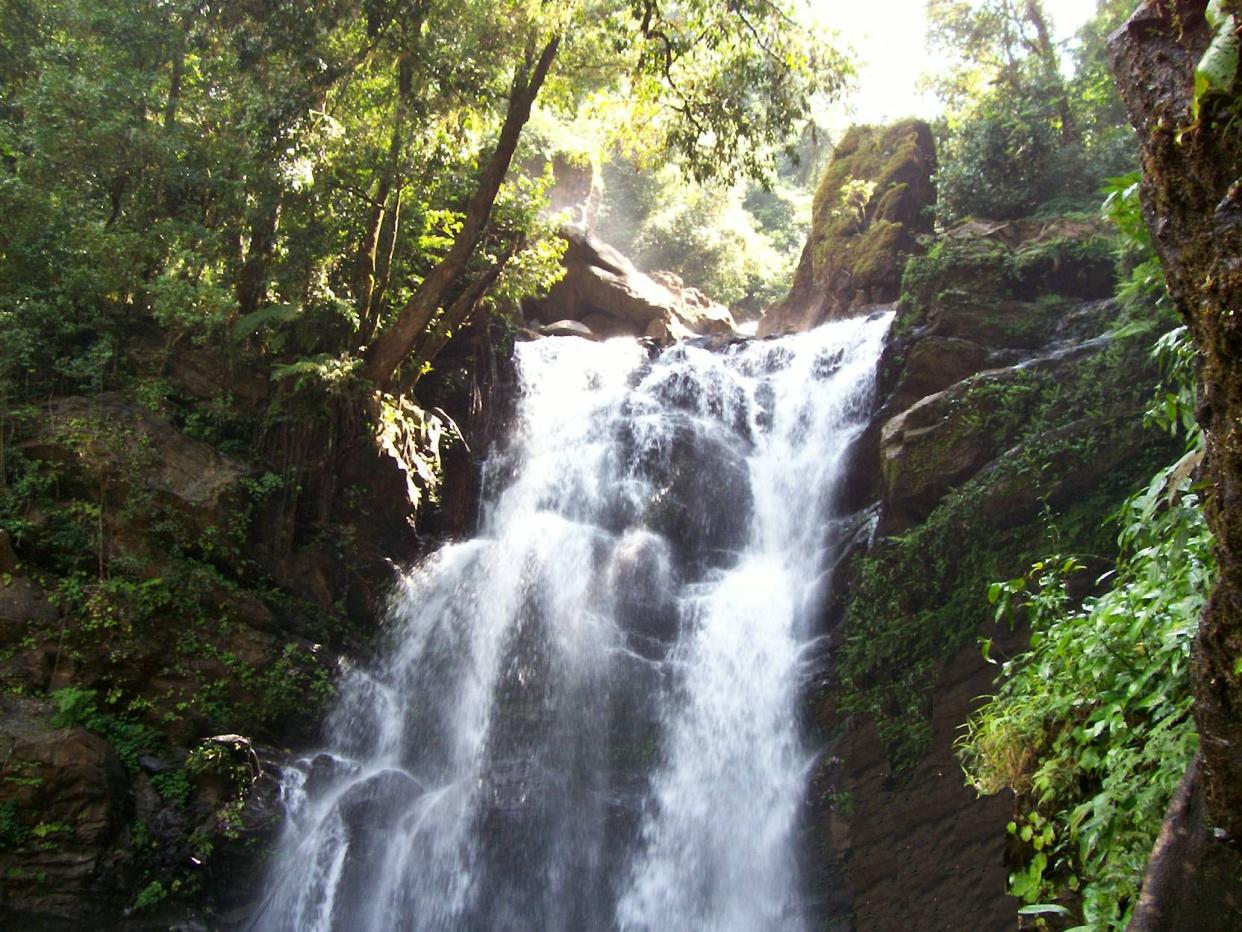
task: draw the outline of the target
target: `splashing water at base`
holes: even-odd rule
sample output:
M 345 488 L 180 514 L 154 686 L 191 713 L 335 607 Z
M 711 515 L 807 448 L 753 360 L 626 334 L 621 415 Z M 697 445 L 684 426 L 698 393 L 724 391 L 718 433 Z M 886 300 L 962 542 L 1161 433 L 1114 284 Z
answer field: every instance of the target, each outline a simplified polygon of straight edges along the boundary
M 679 344 L 652 360 L 637 342 L 546 339 L 517 347 L 521 392 L 515 433 L 488 466 L 491 500 L 479 538 L 445 547 L 410 573 L 393 600 L 386 652 L 371 668 L 347 670 L 327 730 L 327 749 L 290 766 L 283 788 L 289 817 L 253 928 L 279 930 L 785 930 L 806 926 L 792 836 L 810 759 L 798 730 L 796 707 L 807 671 L 804 655 L 826 587 L 837 486 L 847 452 L 870 414 L 876 361 L 891 314 L 830 324 L 809 334 L 733 345 L 720 352 Z

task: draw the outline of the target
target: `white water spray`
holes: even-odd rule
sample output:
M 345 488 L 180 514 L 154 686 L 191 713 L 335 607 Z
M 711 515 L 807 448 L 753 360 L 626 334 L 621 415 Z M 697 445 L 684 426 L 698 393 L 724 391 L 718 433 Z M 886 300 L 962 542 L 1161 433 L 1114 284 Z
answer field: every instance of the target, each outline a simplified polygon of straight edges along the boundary
M 393 603 L 388 652 L 369 669 L 350 669 L 327 729 L 328 749 L 291 766 L 284 786 L 289 816 L 262 907 L 251 926 L 266 930 L 697 930 L 727 932 L 805 927 L 792 836 L 809 762 L 795 714 L 806 672 L 803 655 L 825 594 L 825 567 L 836 543 L 829 532 L 846 452 L 870 415 L 874 369 L 890 315 L 832 323 L 810 334 L 737 344 L 719 352 L 682 344 L 652 360 L 637 342 L 546 339 L 518 347 L 521 394 L 514 437 L 488 467 L 499 493 L 488 507 L 479 538 L 444 548 L 409 574 Z

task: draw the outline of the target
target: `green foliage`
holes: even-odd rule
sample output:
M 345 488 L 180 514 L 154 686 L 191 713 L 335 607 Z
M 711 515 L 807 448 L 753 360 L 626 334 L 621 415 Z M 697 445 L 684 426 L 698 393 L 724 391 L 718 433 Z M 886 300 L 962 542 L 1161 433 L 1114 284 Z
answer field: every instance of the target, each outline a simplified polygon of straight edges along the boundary
M 938 197 L 937 213 L 945 224 L 970 215 L 1007 221 L 1032 214 L 1043 201 L 1071 194 L 1090 197 L 1096 186 L 1089 174 L 1084 176 L 1081 154 L 1062 140 L 1056 93 L 1046 80 L 1034 80 L 1022 84 L 1018 95 L 1008 88 L 981 97 L 961 124 L 945 140 L 940 153 L 941 164 L 937 174 Z
M 1027 844 L 1028 866 L 1010 877 L 1011 892 L 1030 904 L 1080 898 L 1084 929 L 1124 929 L 1137 899 L 1139 884 L 1168 801 L 1196 749 L 1188 670 L 1190 645 L 1213 575 L 1210 536 L 1189 478 L 1174 466 L 1160 472 L 1146 490 L 1124 506 L 1121 540 L 1125 550 L 1107 592 L 1076 606 L 1068 595 L 1067 581 L 1083 567 L 1072 558 L 1052 557 L 1034 564 L 1028 576 L 995 585 L 989 595 L 1005 618 L 1020 604 L 1031 623 L 1030 650 L 1003 665 L 1001 691 L 971 721 L 960 748 L 969 781 L 982 793 L 1008 786 L 1021 794 L 1022 821 L 1045 826 L 1035 844 Z M 1021 841 L 1032 842 L 1024 826 Z
M 131 770 L 138 769 L 138 758 L 141 753 L 154 751 L 162 745 L 162 739 L 151 727 L 123 716 L 119 716 L 99 710 L 97 690 L 72 686 L 51 692 L 51 698 L 57 709 L 53 721 L 57 727 L 83 727 L 99 735 L 109 742 L 122 762 Z
M 1192 118 L 1198 122 L 1204 103 L 1211 98 L 1229 95 L 1237 78 L 1239 66 L 1239 41 L 1236 31 L 1236 17 L 1225 10 L 1222 0 L 1210 0 L 1206 12 L 1208 22 L 1213 31 L 1213 39 L 1195 68 L 1192 107 Z
M 26 842 L 30 835 L 30 829 L 20 814 L 15 802 L 10 801 L 0 804 L 0 851 L 19 847 Z
M 153 880 L 139 892 L 133 903 L 132 909 L 136 912 L 140 912 L 150 909 L 164 901 L 169 896 L 169 891 L 160 880 Z
M 1017 4 L 1002 0 L 928 0 L 933 42 L 964 63 L 939 80 L 937 90 L 950 107 L 941 129 L 938 216 L 945 225 L 967 216 L 1013 219 L 1037 213 L 1041 205 L 1055 201 L 1061 213 L 1068 208 L 1089 209 L 1102 180 L 1134 165 L 1136 158 L 1135 144 L 1109 69 L 1105 39 L 1134 9 L 1126 0 L 1098 0 L 1096 15 L 1080 32 L 1071 72 L 1067 73 L 1065 55 L 1050 42 L 1050 21 L 1039 2 Z
M 1139 319 L 1150 317 L 1150 310 L 1154 308 L 1159 316 L 1171 318 L 1173 310 L 1166 287 L 1163 269 L 1156 255 L 1142 211 L 1139 192 L 1140 175 L 1137 171 L 1109 179 L 1102 190 L 1107 196 L 1102 211 L 1117 229 L 1121 237 L 1122 247 L 1120 262 L 1122 275 L 1117 290 L 1117 296 L 1128 316 Z
M 1076 905 L 1083 929 L 1124 929 L 1136 903 L 1144 869 L 1168 801 L 1197 747 L 1188 670 L 1191 642 L 1215 573 L 1210 535 L 1192 477 L 1203 451 L 1203 438 L 1194 420 L 1193 344 L 1183 327 L 1161 336 L 1154 351 L 1168 385 L 1153 397 L 1147 420 L 1187 440 L 1187 454 L 1157 473 L 1144 490 L 1130 497 L 1119 511 L 1121 556 L 1115 569 L 1096 582 L 1112 587 L 1079 603 L 1070 597 L 1069 582 L 1084 569 L 1077 558 L 1059 555 L 1036 562 L 1026 576 L 992 584 L 987 595 L 1001 621 L 1021 611 L 1031 624 L 1030 649 L 1002 665 L 1000 691 L 970 721 L 958 746 L 969 781 L 983 794 L 1009 787 L 1019 794 L 1019 817 L 1010 827 L 1025 845 L 1026 865 L 1010 876 L 1010 890 L 1037 911 L 1067 910 L 1053 901 Z
M 154 774 L 151 778 L 151 784 L 163 800 L 178 807 L 184 807 L 188 800 L 191 790 L 191 785 L 185 770 L 180 768 L 176 768 Z
M 997 302 L 1009 299 L 1047 299 L 1053 295 L 1091 299 L 1106 296 L 1113 288 L 1120 244 L 1114 237 L 1094 235 L 1083 237 L 1056 236 L 1028 243 L 1013 251 L 999 241 L 983 236 L 942 237 L 925 255 L 911 257 L 905 265 L 902 281 L 902 312 L 896 325 L 899 336 L 924 322 L 931 307 L 942 302 Z M 1132 299 L 1137 313 L 1150 310 L 1151 304 L 1142 304 L 1142 295 Z
M 931 739 L 928 704 L 939 667 L 972 640 L 989 615 L 981 596 L 989 583 L 1037 560 L 1046 551 L 1049 536 L 1071 552 L 1101 554 L 1113 549 L 1104 522 L 1141 477 L 1156 469 L 1163 455 L 1158 441 L 1099 481 L 1088 494 L 1063 494 L 1062 486 L 1101 455 L 1108 436 L 1127 443 L 1124 419 L 1142 410 L 1149 391 L 1135 373 L 1153 371 L 1147 359 L 1154 325 L 1117 333 L 1110 348 L 1069 375 L 1030 372 L 1010 381 L 978 376 L 957 400 L 950 421 L 996 458 L 990 467 L 947 494 L 925 519 L 907 533 L 881 541 L 852 569 L 846 605 L 846 640 L 838 647 L 837 668 L 842 710 L 866 716 L 876 724 L 891 765 L 898 770 L 914 764 Z M 997 286 L 1010 289 L 1012 255 L 1005 247 L 975 238 L 961 241 L 946 240 L 907 267 L 906 298 L 920 311 L 941 300 L 998 304 Z M 1044 504 L 1043 524 L 1033 517 L 1022 522 L 993 518 L 1009 498 L 1033 496 Z M 942 427 L 946 445 L 951 450 L 957 434 Z
M 674 165 L 642 173 L 615 160 L 604 167 L 604 210 L 601 235 L 646 271 L 670 270 L 720 303 L 746 311 L 757 311 L 787 289 L 808 227 L 804 212 L 809 204 L 808 194 L 786 179 L 779 179 L 767 190 L 752 183 L 727 186 L 696 184 Z
M 0 277 L 0 398 L 25 399 L 114 387 L 129 376 L 132 333 L 155 328 L 166 351 L 178 344 L 211 343 L 248 365 L 274 363 L 283 375 L 320 377 L 330 361 L 357 358 L 395 318 L 456 239 L 506 113 L 515 72 L 529 72 L 531 49 L 565 37 L 542 99 L 549 114 L 595 116 L 602 147 L 638 149 L 667 161 L 670 154 L 697 180 L 769 174 L 816 93 L 837 91 L 848 68 L 809 30 L 792 28 L 786 3 L 746 0 L 728 8 L 698 0 L 669 9 L 647 0 L 594 0 L 552 5 L 527 1 L 455 3 L 210 6 L 191 2 L 68 0 L 18 4 L 0 63 L 0 208 L 6 218 Z M 501 301 L 546 287 L 556 267 L 556 241 L 538 220 L 545 178 L 512 170 L 450 294 L 506 262 L 496 294 Z

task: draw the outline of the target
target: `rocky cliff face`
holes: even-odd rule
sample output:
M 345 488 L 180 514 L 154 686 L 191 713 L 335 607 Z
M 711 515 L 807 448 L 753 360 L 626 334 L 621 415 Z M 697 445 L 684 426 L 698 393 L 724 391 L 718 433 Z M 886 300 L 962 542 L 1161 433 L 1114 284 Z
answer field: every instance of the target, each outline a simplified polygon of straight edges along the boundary
M 904 257 L 922 251 L 917 237 L 931 232 L 935 193 L 931 178 L 935 170 L 935 145 L 929 126 L 913 119 L 885 127 L 858 126 L 850 129 L 840 141 L 815 195 L 811 235 L 804 249 L 790 294 L 765 312 L 758 329 L 761 336 L 809 329 L 827 320 L 844 316 L 868 305 L 890 303 L 898 298 Z
M 340 653 L 367 651 L 391 573 L 389 560 L 406 561 L 418 551 L 406 471 L 375 442 L 362 398 L 337 407 L 329 397 L 294 391 L 274 407 L 271 381 L 238 371 L 211 347 L 168 348 L 139 341 L 131 347 L 132 389 L 89 396 L 52 399 L 33 411 L 7 410 L 3 436 L 7 486 L 0 486 L 0 808 L 0 927 L 66 929 L 183 921 L 187 904 L 221 918 L 250 895 L 261 874 L 254 866 L 278 820 L 279 745 L 306 743 L 315 734 Z M 439 528 L 469 520 L 471 490 L 459 482 L 444 486 Z M 465 424 L 481 390 L 468 380 L 436 398 Z M 453 351 L 439 365 L 440 378 L 451 384 L 467 364 L 485 379 L 488 367 Z
M 984 660 L 976 639 L 988 637 L 993 662 L 1023 648 L 1026 633 L 995 627 L 985 596 L 989 582 L 1019 576 L 1051 546 L 1069 552 L 1108 554 L 1115 546 L 1104 519 L 1173 452 L 1165 438 L 1141 425 L 1157 376 L 1147 356 L 1157 323 L 1126 323 L 1112 292 L 1114 252 L 1106 230 L 1090 220 L 1065 219 L 998 224 L 971 222 L 942 235 L 926 255 L 909 260 L 889 346 L 881 362 L 879 408 L 846 490 L 860 508 L 854 542 L 837 567 L 835 600 L 824 618 L 831 643 L 825 676 L 813 692 L 809 714 L 826 749 L 809 794 L 806 830 L 819 906 L 829 929 L 1013 929 L 1018 904 L 1006 896 L 1006 823 L 1012 815 L 1012 799 L 978 800 L 965 783 L 953 747 L 962 725 L 991 686 L 998 668 Z

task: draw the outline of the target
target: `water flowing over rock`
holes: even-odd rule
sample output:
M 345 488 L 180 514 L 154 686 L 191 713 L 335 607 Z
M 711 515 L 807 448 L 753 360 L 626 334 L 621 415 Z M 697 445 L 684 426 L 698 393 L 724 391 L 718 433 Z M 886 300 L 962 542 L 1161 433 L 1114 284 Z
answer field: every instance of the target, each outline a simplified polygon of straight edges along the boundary
M 810 671 L 816 623 L 839 542 L 831 534 L 844 464 L 871 411 L 876 360 L 891 316 L 877 314 L 775 341 L 739 343 L 716 352 L 683 343 L 655 357 L 640 342 L 546 339 L 518 345 L 521 394 L 513 436 L 488 466 L 490 499 L 478 538 L 446 546 L 409 573 L 393 599 L 388 646 L 373 664 L 346 671 L 325 747 L 288 767 L 284 788 L 289 818 L 253 929 L 326 930 L 798 930 L 813 925 L 800 879 L 794 828 L 812 758 L 799 727 L 798 702 Z

